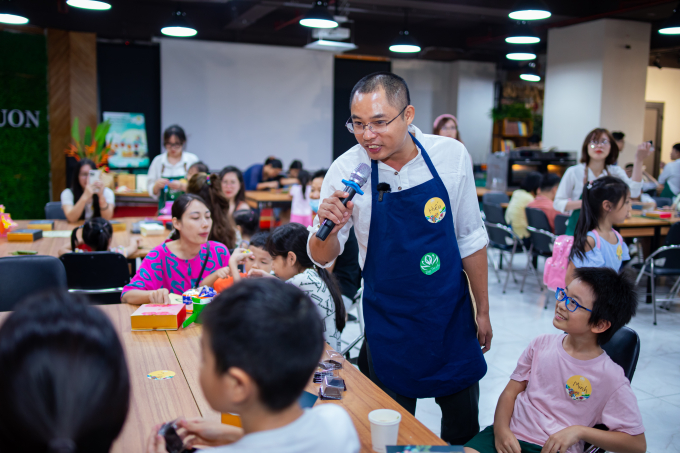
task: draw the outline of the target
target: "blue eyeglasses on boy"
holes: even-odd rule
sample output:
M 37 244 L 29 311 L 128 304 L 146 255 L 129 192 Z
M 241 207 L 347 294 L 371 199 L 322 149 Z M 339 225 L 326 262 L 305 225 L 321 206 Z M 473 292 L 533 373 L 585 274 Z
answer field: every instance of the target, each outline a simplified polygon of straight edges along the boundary
M 571 312 L 575 312 L 579 307 L 589 312 L 593 311 L 581 305 L 572 298 L 566 295 L 565 289 L 557 287 L 555 294 L 555 296 L 558 302 L 566 301 L 566 308 Z

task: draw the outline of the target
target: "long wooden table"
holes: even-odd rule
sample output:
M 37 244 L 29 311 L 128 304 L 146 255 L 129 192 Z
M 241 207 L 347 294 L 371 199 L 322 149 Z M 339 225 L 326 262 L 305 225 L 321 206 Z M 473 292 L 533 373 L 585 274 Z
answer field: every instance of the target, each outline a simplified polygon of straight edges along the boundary
M 216 421 L 220 420 L 220 414 L 211 408 L 203 395 L 199 382 L 201 325 L 194 324 L 185 329 L 173 331 L 131 332 L 130 315 L 137 307 L 124 304 L 99 306 L 109 317 L 118 333 L 126 354 L 131 383 L 131 404 L 123 430 L 113 446 L 111 453 L 142 452 L 155 425 L 181 417 L 203 417 Z M 402 416 L 398 440 L 399 444 L 446 445 L 442 440 L 418 421 L 350 364 L 346 364 L 341 373 L 347 384 L 347 391 L 341 401 L 319 401 L 315 404 L 339 404 L 347 410 L 357 430 L 362 446 L 361 451 L 367 453 L 372 452 L 368 413 L 373 409 L 386 408 L 399 411 Z M 156 370 L 171 370 L 177 374 L 172 378 L 164 380 L 150 380 L 146 375 Z M 318 394 L 318 385 L 311 383 L 307 386 L 307 391 Z M 9 313 L 0 313 L 1 324 Z
M 288 193 L 264 190 L 262 191 L 246 191 L 245 195 L 246 197 L 246 202 L 252 207 L 261 209 L 269 204 L 289 205 L 292 201 L 292 196 Z
M 0 257 L 7 256 L 16 251 L 23 250 L 32 250 L 36 251 L 41 255 L 59 256 L 59 250 L 64 247 L 70 247 L 70 237 L 66 238 L 43 238 L 33 242 L 9 242 L 6 237 L 0 237 Z M 138 237 L 142 239 L 142 248 L 127 258 L 133 259 L 139 257 L 143 259 L 151 249 L 161 244 L 166 239 L 167 234 L 156 236 L 149 236 L 145 237 L 140 235 L 130 233 L 131 225 L 134 223 L 146 219 L 143 217 L 129 217 L 113 219 L 126 223 L 126 231 L 114 231 L 112 246 L 128 246 L 132 237 Z M 72 224 L 64 220 L 55 220 L 55 230 L 62 230 L 71 231 L 84 222 Z M 16 222 L 20 228 L 29 228 L 29 220 L 20 220 Z

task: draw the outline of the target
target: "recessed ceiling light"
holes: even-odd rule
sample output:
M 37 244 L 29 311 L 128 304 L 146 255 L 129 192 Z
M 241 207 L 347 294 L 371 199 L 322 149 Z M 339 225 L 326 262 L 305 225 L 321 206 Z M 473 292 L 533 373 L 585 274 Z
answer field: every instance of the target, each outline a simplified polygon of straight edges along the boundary
M 70 6 L 84 9 L 95 10 L 107 10 L 111 9 L 111 5 L 107 2 L 98 0 L 67 0 L 66 3 Z
M 676 8 L 673 15 L 671 16 L 663 22 L 659 31 L 660 34 L 669 35 L 675 35 L 680 34 L 680 8 Z
M 29 19 L 25 16 L 16 8 L 15 3 L 10 0 L 6 0 L 0 4 L 0 23 L 15 25 L 23 25 L 28 23 Z
M 520 77 L 520 79 L 531 82 L 539 82 L 541 79 L 541 77 L 535 74 L 521 74 Z

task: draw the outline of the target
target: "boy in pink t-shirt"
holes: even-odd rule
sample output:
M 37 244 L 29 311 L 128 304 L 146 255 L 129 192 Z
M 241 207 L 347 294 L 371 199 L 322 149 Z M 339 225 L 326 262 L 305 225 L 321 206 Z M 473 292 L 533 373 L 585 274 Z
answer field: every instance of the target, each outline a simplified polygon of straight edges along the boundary
M 465 453 L 539 453 L 582 453 L 585 442 L 607 450 L 622 453 L 643 453 L 647 450 L 644 429 L 636 398 L 622 368 L 611 360 L 600 346 L 608 341 L 618 329 L 628 323 L 635 312 L 637 301 L 632 283 L 609 268 L 580 268 L 575 270 L 575 278 L 565 289 L 558 288 L 556 295 L 557 301 L 553 325 L 567 334 L 543 335 L 533 340 L 521 356 L 507 386 L 500 397 L 495 414 L 494 425 L 488 427 L 465 445 Z M 609 431 L 592 428 L 598 424 L 606 425 Z

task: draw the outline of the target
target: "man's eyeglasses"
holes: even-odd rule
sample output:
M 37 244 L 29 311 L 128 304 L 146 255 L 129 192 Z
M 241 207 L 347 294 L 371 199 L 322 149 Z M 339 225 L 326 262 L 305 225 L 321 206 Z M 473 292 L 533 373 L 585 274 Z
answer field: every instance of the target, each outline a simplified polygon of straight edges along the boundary
M 591 148 L 594 148 L 598 146 L 603 146 L 603 147 L 609 144 L 610 143 L 609 140 L 605 139 L 604 139 L 600 141 L 595 140 L 591 140 L 590 143 Z
M 581 305 L 572 298 L 566 295 L 565 289 L 561 288 L 557 288 L 555 294 L 557 301 L 561 302 L 566 300 L 566 308 L 571 312 L 575 312 L 579 307 L 589 312 L 593 311 Z
M 387 126 L 399 117 L 405 110 L 409 106 L 406 106 L 401 110 L 399 114 L 389 121 L 381 120 L 368 123 L 365 126 L 363 123 L 356 121 L 355 122 L 351 121 L 351 118 L 347 120 L 346 126 L 350 133 L 352 133 L 356 135 L 363 134 L 367 127 L 372 133 L 378 134 L 386 132 Z

